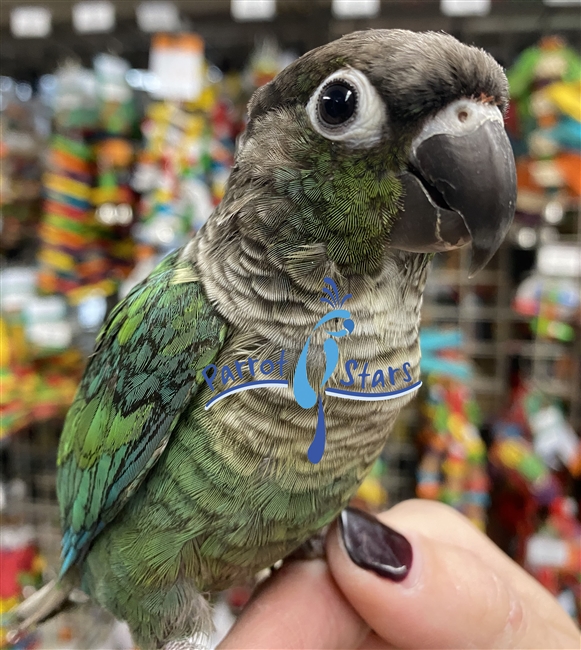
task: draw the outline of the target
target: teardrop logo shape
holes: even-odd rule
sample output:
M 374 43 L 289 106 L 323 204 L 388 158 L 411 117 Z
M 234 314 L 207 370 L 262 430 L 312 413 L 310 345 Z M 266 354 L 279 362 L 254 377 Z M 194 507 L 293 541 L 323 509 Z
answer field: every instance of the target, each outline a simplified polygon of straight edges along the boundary
M 296 401 L 304 409 L 313 408 L 318 402 L 318 410 L 317 421 L 314 438 L 307 452 L 307 457 L 311 463 L 316 464 L 321 461 L 325 449 L 326 439 L 326 425 L 322 397 L 325 385 L 337 367 L 339 360 L 339 349 L 336 340 L 353 332 L 354 324 L 349 311 L 342 308 L 344 303 L 352 296 L 348 294 L 341 299 L 336 283 L 330 278 L 326 277 L 325 281 L 326 285 L 323 289 L 323 294 L 321 301 L 330 305 L 333 309 L 317 322 L 313 329 L 313 333 L 331 320 L 343 319 L 343 329 L 336 331 L 325 330 L 329 337 L 324 340 L 323 347 L 325 355 L 325 369 L 323 378 L 317 391 L 310 383 L 307 373 L 307 358 L 312 335 L 309 336 L 301 352 L 295 371 L 293 381 L 293 393 Z

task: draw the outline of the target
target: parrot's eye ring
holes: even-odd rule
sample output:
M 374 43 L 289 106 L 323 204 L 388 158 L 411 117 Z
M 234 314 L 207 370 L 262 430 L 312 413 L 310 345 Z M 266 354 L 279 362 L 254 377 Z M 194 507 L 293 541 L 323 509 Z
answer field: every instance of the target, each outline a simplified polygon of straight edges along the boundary
M 319 119 L 328 127 L 336 127 L 344 124 L 354 116 L 357 108 L 357 92 L 354 86 L 348 82 L 341 79 L 336 79 L 327 84 L 319 95 L 318 114 Z
M 370 147 L 379 142 L 384 135 L 387 120 L 385 104 L 374 87 L 365 74 L 355 68 L 343 68 L 329 75 L 313 92 L 306 107 L 306 111 L 314 130 L 327 139 L 342 142 L 351 147 Z

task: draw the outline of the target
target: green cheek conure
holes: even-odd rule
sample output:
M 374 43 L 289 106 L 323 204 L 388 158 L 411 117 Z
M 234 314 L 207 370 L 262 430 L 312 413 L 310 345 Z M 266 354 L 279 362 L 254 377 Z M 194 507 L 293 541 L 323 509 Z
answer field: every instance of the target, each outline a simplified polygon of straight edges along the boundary
M 205 225 L 185 247 L 171 254 L 113 310 L 102 330 L 65 423 L 58 452 L 58 493 L 63 531 L 62 566 L 58 579 L 20 607 L 21 630 L 51 615 L 77 587 L 129 625 L 140 650 L 194 646 L 196 635 L 211 632 L 211 610 L 205 596 L 245 579 L 291 553 L 339 515 L 374 464 L 401 408 L 409 401 L 419 380 L 419 316 L 428 266 L 433 253 L 471 244 L 473 273 L 486 264 L 504 238 L 515 210 L 515 163 L 503 124 L 508 89 L 502 69 L 488 54 L 444 34 L 385 30 L 355 32 L 304 55 L 254 94 L 224 198 Z M 259 389 L 234 391 L 211 403 L 218 394 L 242 383 L 265 382 Z M 311 391 L 298 391 L 298 366 Z M 357 375 L 363 367 L 369 378 L 364 389 Z M 319 452 L 308 456 L 316 432 Z M 346 382 L 346 364 L 357 381 Z M 364 393 L 363 398 L 349 399 L 348 391 Z

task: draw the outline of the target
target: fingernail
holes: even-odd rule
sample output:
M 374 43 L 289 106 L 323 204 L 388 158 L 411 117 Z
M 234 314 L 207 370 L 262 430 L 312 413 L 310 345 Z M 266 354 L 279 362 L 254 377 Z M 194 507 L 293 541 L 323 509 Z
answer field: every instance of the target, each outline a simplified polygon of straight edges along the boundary
M 341 513 L 340 522 L 340 528 L 345 548 L 354 563 L 364 569 L 373 571 L 378 575 L 396 582 L 404 580 L 411 568 L 413 553 L 411 545 L 403 535 L 383 524 L 376 518 L 360 510 L 348 508 Z

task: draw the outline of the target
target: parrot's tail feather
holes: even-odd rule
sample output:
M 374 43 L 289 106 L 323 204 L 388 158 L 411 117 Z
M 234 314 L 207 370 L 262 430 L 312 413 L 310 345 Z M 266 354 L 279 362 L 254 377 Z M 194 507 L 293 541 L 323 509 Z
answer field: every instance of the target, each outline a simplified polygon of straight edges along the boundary
M 8 640 L 13 643 L 25 633 L 43 621 L 57 614 L 67 605 L 69 595 L 73 587 L 61 581 L 52 580 L 21 603 L 8 614 L 8 625 L 12 628 L 8 635 Z
M 214 630 L 211 606 L 204 595 L 196 590 L 195 586 L 190 581 L 179 581 L 165 593 L 165 602 L 175 605 L 160 612 L 154 618 L 151 611 L 135 608 L 113 612 L 117 617 L 127 622 L 131 631 L 134 643 L 141 650 L 208 650 L 211 646 L 211 641 Z

